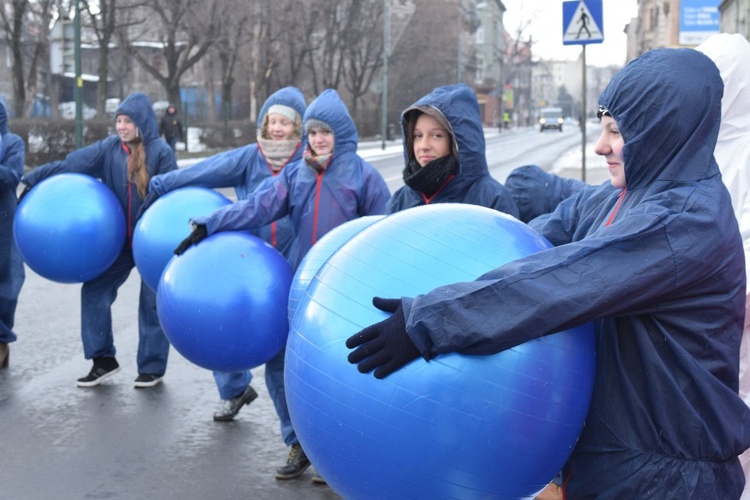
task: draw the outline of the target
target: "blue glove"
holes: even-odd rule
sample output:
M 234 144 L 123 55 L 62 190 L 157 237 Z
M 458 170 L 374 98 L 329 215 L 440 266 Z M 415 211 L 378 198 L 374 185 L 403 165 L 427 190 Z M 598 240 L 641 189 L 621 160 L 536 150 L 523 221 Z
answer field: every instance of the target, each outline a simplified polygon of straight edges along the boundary
M 373 305 L 382 311 L 393 313 L 389 318 L 368 327 L 347 339 L 346 346 L 351 349 L 358 348 L 349 354 L 348 361 L 353 364 L 358 364 L 358 370 L 362 373 L 367 373 L 375 369 L 374 376 L 381 379 L 396 371 L 420 356 L 420 352 L 406 332 L 405 319 L 401 299 L 387 299 L 376 297 L 373 300 Z
M 198 243 L 207 237 L 208 235 L 206 226 L 203 224 L 197 224 L 189 236 L 182 241 L 179 245 L 174 251 L 174 255 L 182 255 L 189 247 Z

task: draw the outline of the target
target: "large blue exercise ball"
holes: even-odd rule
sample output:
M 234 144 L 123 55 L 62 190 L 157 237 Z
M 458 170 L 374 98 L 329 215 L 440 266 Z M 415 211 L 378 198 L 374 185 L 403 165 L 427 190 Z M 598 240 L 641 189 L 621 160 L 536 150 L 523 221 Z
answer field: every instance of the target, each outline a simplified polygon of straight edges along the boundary
M 344 243 L 364 228 L 383 218 L 382 214 L 372 216 L 364 216 L 344 223 L 331 230 L 315 243 L 311 249 L 307 252 L 294 274 L 290 290 L 288 309 L 288 318 L 291 323 L 299 303 L 306 291 L 309 284 L 319 269 L 332 254 Z
M 209 214 L 232 202 L 216 190 L 200 187 L 185 187 L 168 193 L 157 199 L 145 212 L 137 223 L 133 235 L 133 254 L 136 266 L 143 280 L 153 290 L 157 290 L 160 277 L 167 264 L 173 256 L 173 250 L 190 234 L 189 219 Z
M 545 239 L 518 220 L 494 210 L 471 205 L 439 204 L 410 209 L 388 216 L 357 233 L 328 258 L 309 285 L 295 315 L 285 355 L 285 378 L 287 403 L 297 437 L 317 470 L 343 498 L 530 498 L 547 485 L 568 459 L 583 427 L 592 394 L 595 368 L 594 328 L 589 324 L 537 339 L 491 356 L 441 355 L 428 363 L 420 358 L 382 380 L 360 373 L 347 360 L 346 338 L 388 316 L 372 306 L 372 297 L 412 297 L 448 283 L 471 281 L 500 265 L 551 247 Z M 499 298 L 497 316 L 487 321 L 502 321 L 502 304 Z
M 192 363 L 210 370 L 227 372 L 251 369 L 267 362 L 284 347 L 288 335 L 287 302 L 293 273 L 289 264 L 277 250 L 259 238 L 243 232 L 221 232 L 210 236 L 169 262 L 160 279 L 157 289 L 157 310 L 161 325 L 172 346 Z
M 23 260 L 34 272 L 47 279 L 62 283 L 77 283 L 89 281 L 99 276 L 112 265 L 122 251 L 126 236 L 125 217 L 122 206 L 110 188 L 98 180 L 88 175 L 73 173 L 63 173 L 49 177 L 35 185 L 23 198 L 14 216 L 14 239 Z

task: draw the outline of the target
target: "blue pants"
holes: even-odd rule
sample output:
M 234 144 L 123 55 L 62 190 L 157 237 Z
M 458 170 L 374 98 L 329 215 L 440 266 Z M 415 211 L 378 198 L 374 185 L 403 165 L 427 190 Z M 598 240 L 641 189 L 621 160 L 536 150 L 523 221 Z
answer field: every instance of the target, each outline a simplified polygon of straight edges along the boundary
M 13 240 L 12 230 L 4 231 L 0 238 L 0 343 L 10 343 L 15 341 L 17 337 L 13 330 L 17 302 L 25 277 L 24 264 Z
M 285 351 L 283 348 L 277 355 L 265 364 L 265 377 L 266 385 L 280 421 L 280 428 L 283 441 L 288 446 L 298 442 L 290 418 L 285 395 L 284 380 L 284 361 Z M 237 372 L 213 372 L 214 378 L 218 388 L 221 399 L 229 399 L 239 396 L 251 382 L 252 378 L 250 371 L 241 371 Z
M 286 446 L 290 446 L 298 442 L 290 417 L 285 394 L 284 377 L 284 371 L 285 349 L 282 349 L 277 355 L 266 363 L 265 368 L 265 379 L 267 388 L 274 405 L 280 421 L 280 429 L 282 438 Z
M 219 391 L 220 398 L 223 400 L 228 400 L 240 396 L 250 384 L 252 380 L 252 374 L 248 369 L 247 371 L 225 372 L 214 371 L 213 374 L 215 382 Z
M 114 357 L 116 353 L 113 340 L 111 307 L 117 295 L 117 290 L 126 280 L 135 265 L 131 248 L 125 248 L 113 264 L 100 276 L 83 284 L 81 291 L 82 325 L 81 332 L 85 359 L 91 359 L 102 356 Z M 170 345 L 160 325 L 156 308 L 156 294 L 141 280 L 138 317 L 139 333 L 139 343 L 137 356 L 138 374 L 152 374 L 161 376 L 165 373 Z

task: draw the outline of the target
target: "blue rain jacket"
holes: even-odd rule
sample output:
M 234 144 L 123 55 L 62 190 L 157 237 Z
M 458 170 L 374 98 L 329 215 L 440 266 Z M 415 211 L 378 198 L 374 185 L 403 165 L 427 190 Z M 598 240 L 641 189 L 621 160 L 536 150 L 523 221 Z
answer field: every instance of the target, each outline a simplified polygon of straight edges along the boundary
M 127 162 L 129 154 L 126 147 L 116 134 L 81 149 L 71 152 L 64 160 L 52 162 L 34 169 L 23 177 L 23 182 L 32 186 L 50 176 L 65 172 L 82 173 L 101 179 L 115 194 L 122 205 L 126 215 L 128 241 L 130 241 L 135 224 L 135 217 L 143 201 L 139 195 L 136 186 L 127 180 Z M 148 173 L 150 177 L 175 170 L 177 166 L 173 151 L 165 141 L 159 136 L 157 120 L 148 97 L 142 93 L 134 93 L 125 98 L 115 111 L 115 116 L 123 114 L 129 117 L 139 129 L 144 143 Z
M 376 169 L 357 155 L 358 133 L 346 107 L 335 90 L 327 89 L 318 96 L 306 110 L 303 122 L 313 119 L 321 120 L 331 126 L 335 141 L 333 157 L 325 171 L 319 174 L 302 160 L 286 166 L 278 176 L 269 179 L 245 199 L 222 208 L 207 216 L 195 218 L 193 222 L 206 225 L 209 235 L 219 231 L 241 230 L 257 228 L 285 216 L 290 216 L 295 229 L 295 237 L 287 259 L 294 270 L 314 243 L 333 228 L 350 220 L 367 215 L 383 215 L 390 195 L 385 181 Z
M 567 498 L 738 498 L 745 482 L 737 456 L 750 445 L 750 410 L 738 396 L 738 355 L 744 320 L 745 274 L 742 243 L 730 199 L 712 155 L 719 128 L 723 84 L 716 66 L 705 56 L 693 49 L 656 49 L 631 62 L 613 78 L 598 100 L 613 116 L 625 141 L 623 151 L 627 189 L 623 195 L 606 183 L 563 201 L 554 212 L 531 222 L 555 247 L 504 265 L 471 282 L 450 285 L 404 301 L 408 332 L 426 358 L 452 351 L 473 354 L 497 353 L 533 338 L 594 321 L 598 340 L 597 373 L 592 402 L 582 435 L 569 460 Z
M 387 207 L 387 213 L 394 213 L 405 209 L 430 203 L 464 203 L 492 208 L 517 217 L 518 211 L 507 189 L 490 175 L 485 154 L 485 141 L 480 112 L 474 91 L 464 84 L 439 87 L 420 99 L 402 113 L 401 118 L 405 163 L 413 156 L 413 151 L 408 150 L 406 138 L 406 114 L 416 106 L 431 106 L 443 114 L 451 128 L 459 158 L 459 173 L 428 202 L 423 193 L 414 190 L 408 186 L 403 186 L 395 192 Z
M 513 170 L 506 179 L 505 185 L 517 207 L 519 212 L 518 219 L 527 223 L 536 217 L 553 211 L 561 201 L 577 193 L 588 185 L 581 180 L 561 177 L 551 173 L 546 172 L 536 165 L 524 165 Z
M 16 190 L 24 170 L 25 158 L 25 146 L 22 139 L 17 135 L 9 132 L 7 110 L 4 99 L 0 95 L 0 342 L 8 343 L 16 340 L 16 336 L 12 330 L 14 321 L 17 300 L 25 278 L 23 263 L 14 241 L 13 234 L 13 222 L 17 205 Z
M 256 143 L 213 156 L 190 167 L 178 170 L 154 177 L 150 182 L 150 189 L 161 195 L 183 187 L 196 186 L 211 188 L 234 187 L 238 200 L 245 200 L 264 180 L 279 174 L 272 170 L 266 161 L 258 144 Z M 269 243 L 280 251 L 283 255 L 288 256 L 293 238 L 293 226 L 289 217 L 284 217 L 265 226 L 252 229 L 251 233 Z M 303 94 L 296 87 L 287 87 L 279 90 L 267 98 L 257 118 L 257 130 L 260 131 L 265 116 L 271 105 L 279 104 L 294 108 L 302 119 L 307 106 Z M 301 144 L 286 164 L 301 160 L 302 149 Z

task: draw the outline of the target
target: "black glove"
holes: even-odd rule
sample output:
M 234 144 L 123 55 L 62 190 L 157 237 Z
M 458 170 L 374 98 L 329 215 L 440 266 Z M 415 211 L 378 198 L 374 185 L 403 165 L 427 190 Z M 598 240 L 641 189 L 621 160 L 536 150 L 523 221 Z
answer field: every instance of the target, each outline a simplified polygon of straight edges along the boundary
M 29 184 L 26 184 L 24 188 L 18 198 L 17 203 L 18 204 L 20 204 L 22 200 L 31 189 L 33 187 Z
M 158 199 L 160 195 L 155 191 L 150 191 L 146 196 L 143 201 L 138 211 L 137 210 L 135 221 L 139 220 L 148 208 Z
M 420 352 L 406 332 L 405 321 L 401 299 L 386 299 L 375 297 L 372 304 L 382 311 L 394 313 L 388 318 L 368 327 L 346 340 L 346 347 L 351 348 L 359 347 L 348 355 L 348 361 L 353 364 L 358 364 L 358 370 L 363 374 L 375 369 L 374 376 L 381 379 L 394 372 L 413 360 L 420 356 Z
M 198 224 L 188 237 L 184 239 L 174 251 L 174 255 L 181 255 L 191 246 L 198 243 L 204 239 L 208 236 L 206 225 L 202 224 Z

